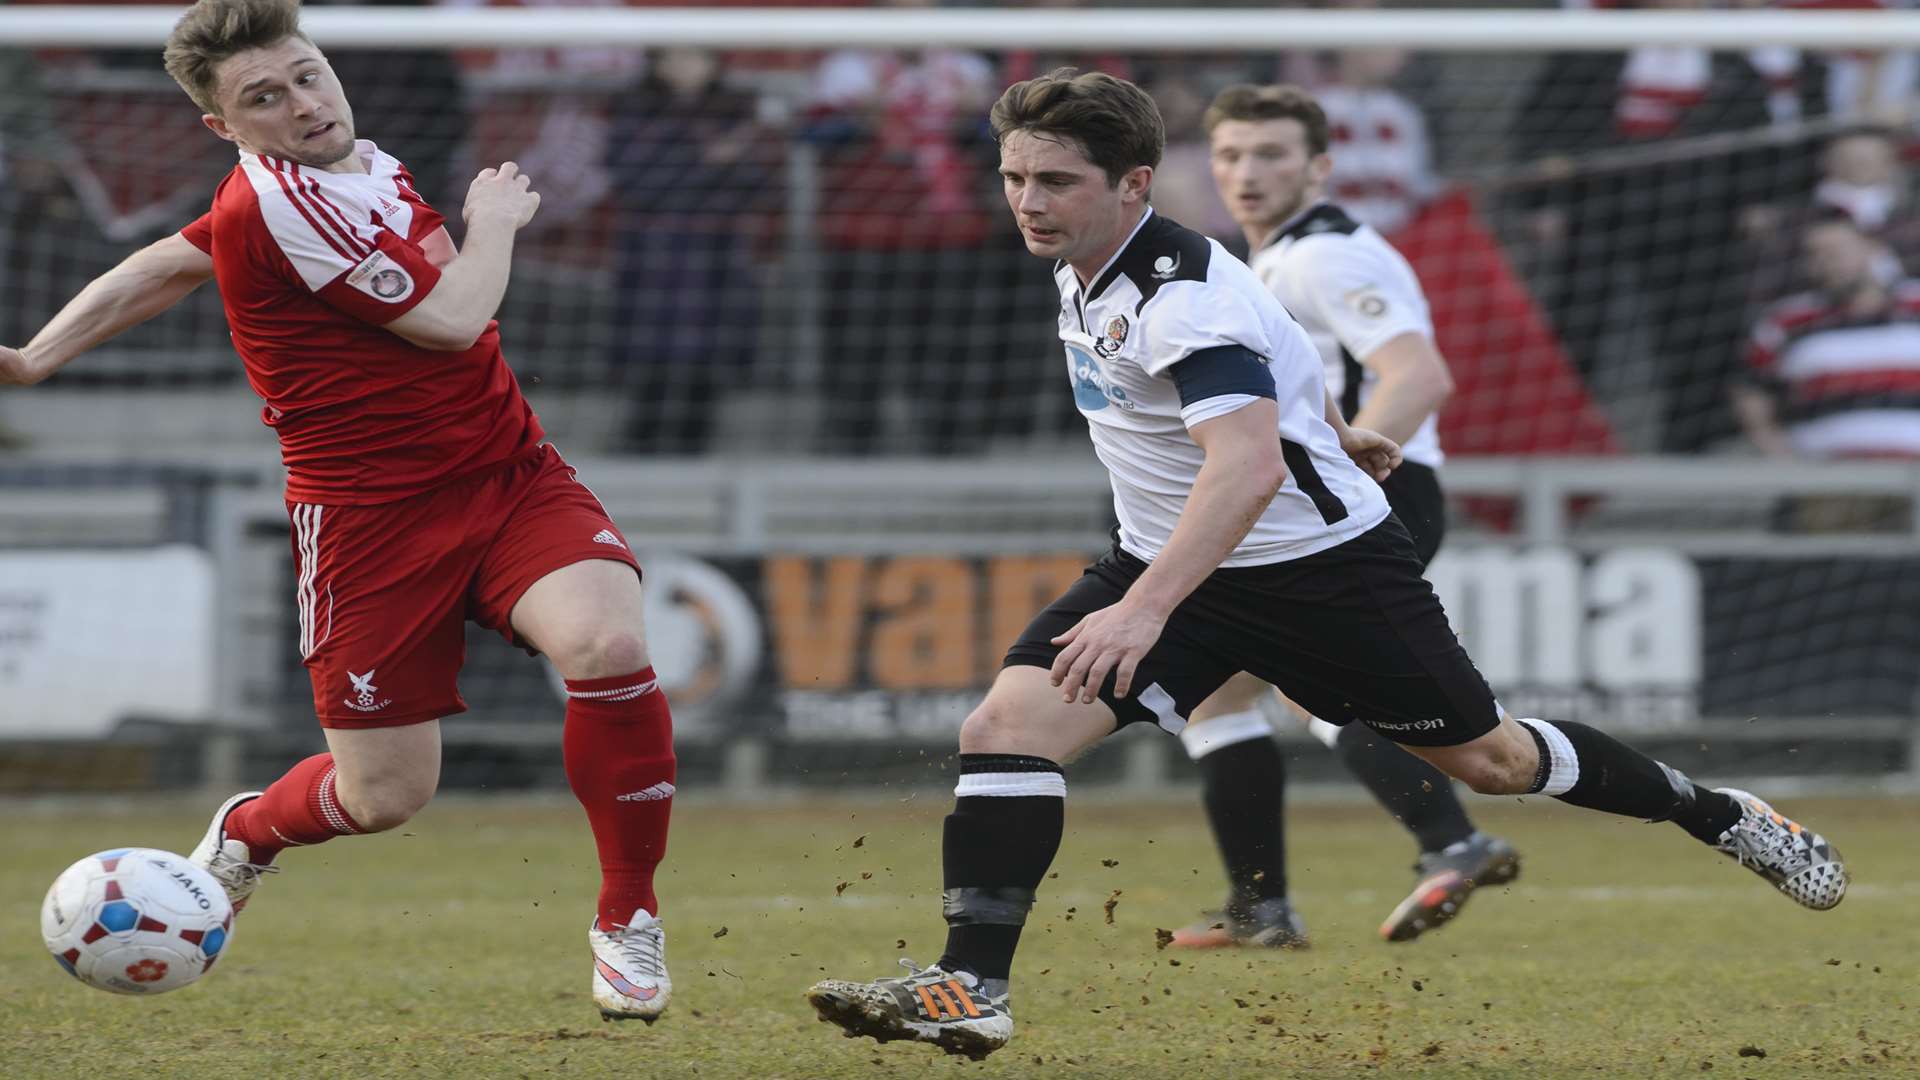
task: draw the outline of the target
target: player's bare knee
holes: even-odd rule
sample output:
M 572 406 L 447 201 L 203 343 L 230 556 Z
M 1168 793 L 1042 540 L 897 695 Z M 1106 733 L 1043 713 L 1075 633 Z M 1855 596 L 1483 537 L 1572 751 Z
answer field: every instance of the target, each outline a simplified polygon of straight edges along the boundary
M 959 739 L 959 752 L 964 753 L 1009 753 L 1020 752 L 1020 736 L 1023 726 L 1021 713 L 991 696 L 973 710 L 962 723 Z
M 1221 716 L 1241 713 L 1257 709 L 1265 696 L 1272 692 L 1269 684 L 1243 672 L 1231 678 L 1197 707 L 1189 718 L 1189 724 L 1199 724 Z
M 563 676 L 570 679 L 610 678 L 640 671 L 649 664 L 643 636 L 635 630 L 617 626 L 596 629 L 562 643 L 548 654 Z
M 341 804 L 362 832 L 371 833 L 387 831 L 406 823 L 431 800 L 434 789 L 430 787 L 399 787 L 364 793 L 355 798 L 348 798 L 345 793 L 341 793 Z
M 1525 794 L 1533 778 L 1534 766 L 1499 746 L 1489 746 L 1470 756 L 1462 759 L 1447 771 L 1478 794 L 1508 795 Z
M 366 784 L 349 783 L 344 777 L 337 781 L 336 794 L 343 809 L 363 833 L 384 832 L 406 823 L 430 802 L 437 788 L 437 775 L 429 777 L 385 777 Z

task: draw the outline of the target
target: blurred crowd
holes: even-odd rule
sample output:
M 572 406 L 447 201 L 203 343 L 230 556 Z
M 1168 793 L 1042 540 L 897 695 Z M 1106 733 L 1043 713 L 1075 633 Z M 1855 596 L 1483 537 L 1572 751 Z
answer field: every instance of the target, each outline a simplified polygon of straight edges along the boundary
M 1070 434 L 1076 423 L 1059 383 L 1048 268 L 1024 253 L 1001 200 L 985 113 L 1005 85 L 1066 64 L 1140 81 L 1162 105 L 1169 143 L 1152 192 L 1157 210 L 1234 246 L 1243 243 L 1214 192 L 1200 114 L 1216 91 L 1235 82 L 1294 82 L 1314 91 L 1333 121 L 1333 198 L 1407 248 L 1432 289 L 1471 289 L 1486 273 L 1512 276 L 1520 301 L 1475 318 L 1539 322 L 1554 356 L 1615 431 L 1607 446 L 1676 453 L 1747 449 L 1784 456 L 1920 455 L 1920 280 L 1920 213 L 1914 191 L 1916 57 L 1767 47 L 1734 54 L 1672 45 L 1558 55 L 1446 56 L 1398 51 L 1106 55 L 1046 47 L 990 54 L 957 49 L 726 52 L 589 47 L 492 51 L 329 52 L 355 107 L 359 131 L 408 162 L 429 199 L 451 209 L 474 168 L 513 157 L 544 192 L 503 317 L 515 366 L 547 386 L 611 392 L 627 400 L 616 448 L 647 453 L 706 454 L 770 419 L 806 428 L 803 452 L 973 454 L 1010 440 Z M 0 290 L 0 339 L 22 340 L 70 293 L 127 249 L 192 219 L 230 162 L 146 52 L 0 51 Z M 1494 238 L 1500 266 L 1450 273 L 1447 238 L 1468 227 Z M 201 306 L 191 326 L 156 329 L 162 347 L 218 344 L 218 307 Z M 1503 331 L 1483 325 L 1449 349 L 1456 368 L 1496 362 Z M 1544 408 L 1505 382 L 1507 399 L 1480 403 L 1475 424 Z M 1568 6 L 1711 9 L 1711 0 L 1569 0 Z M 1895 0 L 1739 0 L 1734 6 L 1881 7 Z M 218 377 L 188 364 L 179 378 Z

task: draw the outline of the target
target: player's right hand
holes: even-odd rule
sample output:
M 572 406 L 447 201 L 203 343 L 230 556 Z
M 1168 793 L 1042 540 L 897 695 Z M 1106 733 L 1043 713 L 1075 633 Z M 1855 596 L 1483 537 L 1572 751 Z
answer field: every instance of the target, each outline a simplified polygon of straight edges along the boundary
M 1158 640 L 1164 628 L 1167 615 L 1144 609 L 1139 603 L 1123 598 L 1120 602 L 1088 614 L 1062 634 L 1051 639 L 1051 643 L 1062 648 L 1051 667 L 1050 682 L 1062 688 L 1064 702 L 1091 703 L 1096 700 L 1110 671 L 1115 675 L 1114 698 L 1128 697 L 1139 664 Z
M 463 221 L 471 226 L 477 216 L 499 216 L 508 220 L 515 229 L 525 226 L 533 217 L 540 204 L 540 194 L 529 189 L 530 180 L 513 161 L 508 161 L 496 168 L 483 169 L 471 183 L 462 210 Z

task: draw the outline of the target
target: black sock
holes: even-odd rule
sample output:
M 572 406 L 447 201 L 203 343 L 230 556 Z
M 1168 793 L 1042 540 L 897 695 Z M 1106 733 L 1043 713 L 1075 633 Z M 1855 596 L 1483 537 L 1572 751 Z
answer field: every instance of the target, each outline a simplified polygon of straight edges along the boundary
M 954 811 L 945 820 L 943 838 L 943 911 L 950 930 L 939 966 L 950 971 L 967 970 L 985 982 L 1003 982 L 1009 978 L 1012 959 L 1037 889 L 1059 847 L 1063 831 L 1065 785 L 1060 765 L 1047 759 L 1022 755 L 960 754 L 961 774 Z
M 1677 772 L 1675 774 L 1691 789 L 1690 795 L 1668 820 L 1704 843 L 1717 844 L 1722 834 L 1739 820 L 1742 814 L 1740 804 L 1731 797 L 1716 791 L 1701 787 Z
M 1672 821 L 1697 838 L 1711 844 L 1741 816 L 1739 806 L 1728 796 L 1698 786 L 1682 774 L 1587 725 L 1572 722 L 1524 720 L 1540 751 L 1541 765 L 1530 792 L 1544 791 L 1570 804 L 1651 821 Z
M 1233 900 L 1245 902 L 1287 896 L 1283 817 L 1285 764 L 1276 742 L 1267 734 L 1206 750 L 1196 761 L 1203 781 L 1203 802 L 1227 871 Z
M 1475 831 L 1448 777 L 1423 760 L 1403 750 L 1360 722 L 1342 726 L 1334 748 L 1343 762 L 1385 808 L 1413 833 L 1423 852 L 1437 852 L 1454 843 L 1466 840 Z

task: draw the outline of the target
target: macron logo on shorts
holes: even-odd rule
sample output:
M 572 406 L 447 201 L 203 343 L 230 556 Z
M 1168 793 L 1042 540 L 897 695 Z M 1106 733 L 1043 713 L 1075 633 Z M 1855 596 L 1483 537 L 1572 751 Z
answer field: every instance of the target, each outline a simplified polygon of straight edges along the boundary
M 659 801 L 671 798 L 675 792 L 676 788 L 672 783 L 662 781 L 638 791 L 622 794 L 616 797 L 616 801 L 636 802 L 641 801 Z
M 609 545 L 625 549 L 625 545 L 616 534 L 609 530 L 603 529 L 592 538 L 593 542 Z

